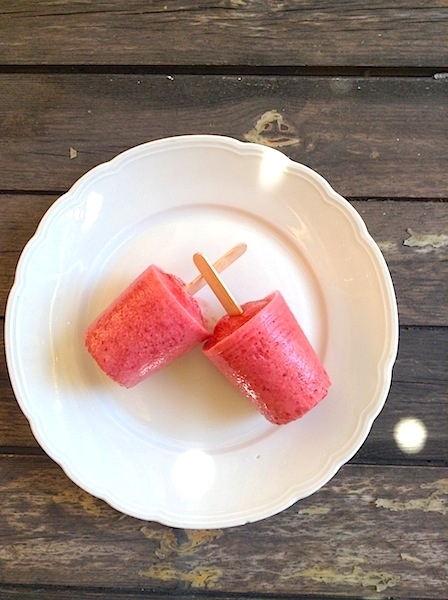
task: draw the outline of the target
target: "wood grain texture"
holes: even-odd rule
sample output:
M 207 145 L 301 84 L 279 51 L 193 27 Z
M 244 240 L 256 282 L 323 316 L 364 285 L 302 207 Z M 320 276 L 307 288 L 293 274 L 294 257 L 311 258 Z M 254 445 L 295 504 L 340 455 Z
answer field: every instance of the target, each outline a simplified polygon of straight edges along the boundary
M 105 597 L 108 600 L 139 600 L 151 598 L 151 600 L 166 600 L 166 594 L 162 594 L 154 593 L 149 589 L 142 587 L 135 591 L 126 592 L 108 589 L 104 591 L 99 590 L 95 591 L 80 587 L 65 588 L 60 586 L 38 586 L 14 585 L 2 586 L 0 583 L 0 597 L 4 600 L 104 600 Z M 199 600 L 200 596 L 188 594 L 175 595 L 175 600 Z M 242 597 L 225 597 L 220 596 L 220 600 L 241 600 Z
M 448 24 L 448 6 L 444 0 L 421 2 L 415 0 L 360 2 L 352 0 L 336 3 L 330 1 L 264 0 L 221 0 L 214 3 L 198 0 L 187 5 L 177 0 L 159 3 L 154 0 L 98 1 L 92 4 L 86 0 L 74 2 L 66 0 L 28 2 L 24 0 L 15 0 L 14 3 L 3 3 L 0 12 L 0 54 L 2 63 L 11 65 L 44 64 L 228 65 L 329 65 L 342 66 L 346 65 L 441 66 L 447 64 L 448 50 L 446 33 Z
M 447 468 L 409 468 L 347 465 L 320 491 L 278 515 L 257 523 L 238 528 L 196 531 L 174 529 L 124 516 L 78 488 L 46 457 L 4 457 L 0 458 L 0 555 L 2 584 L 55 585 L 62 581 L 68 586 L 135 590 L 147 587 L 154 592 L 182 593 L 186 591 L 259 595 L 306 594 L 363 598 L 413 597 L 424 598 L 444 597 L 448 565 L 446 520 L 448 485 Z
M 448 421 L 448 373 L 446 367 L 448 363 L 448 332 L 446 328 L 421 328 L 417 329 L 402 327 L 400 331 L 399 351 L 394 368 L 391 388 L 385 406 L 373 424 L 369 436 L 351 462 L 406 463 L 432 461 L 448 464 L 448 441 L 446 433 L 446 425 Z M 412 438 L 407 449 L 400 440 L 399 430 L 400 426 L 404 427 L 410 421 L 423 429 L 425 437 L 422 449 L 412 445 Z
M 269 600 L 448 599 L 448 382 L 448 212 L 448 0 L 341 0 L 195 0 L 191 2 L 144 0 L 16 0 L 0 4 L 0 326 L 4 326 L 5 304 L 20 253 L 51 204 L 88 170 L 139 143 L 168 136 L 195 133 L 216 134 L 268 144 L 321 173 L 359 212 L 386 259 L 397 294 L 400 323 L 400 343 L 388 399 L 360 450 L 321 490 L 270 519 L 236 528 L 197 531 L 171 528 L 125 516 L 77 487 L 38 445 L 15 398 L 6 368 L 3 337 L 0 344 L 0 600 L 167 600 Z M 409 419 L 426 433 L 423 447 L 405 447 L 396 431 Z
M 53 196 L 33 196 L 0 194 L 0 208 L 2 215 L 0 222 L 0 317 L 4 317 L 7 297 L 14 281 L 15 271 L 19 258 L 26 244 L 34 234 L 41 219 L 57 198 Z
M 422 78 L 289 77 L 83 74 L 57 75 L 3 74 L 0 78 L 0 160 L 2 165 L 0 191 L 65 191 L 88 170 L 130 147 L 161 137 L 195 133 L 227 135 L 241 140 L 254 139 L 278 147 L 292 159 L 310 166 L 323 175 L 338 192 L 347 197 L 418 198 L 448 198 L 448 147 L 446 143 L 448 116 L 448 81 Z M 263 118 L 267 127 L 257 131 Z
M 447 392 L 448 386 L 446 364 L 448 364 L 448 328 L 401 328 L 399 350 L 394 370 L 391 388 L 385 406 L 375 421 L 366 440 L 351 462 L 362 463 L 421 464 L 425 463 L 448 464 L 448 441 L 446 433 L 446 424 L 448 420 L 448 401 Z M 2 351 L 0 358 L 0 452 L 26 452 L 30 450 L 37 451 L 38 445 L 30 430 L 29 424 L 19 407 L 11 388 Z M 411 448 L 405 449 L 397 443 L 396 430 L 408 419 L 417 419 L 424 429 L 426 436 L 422 449 Z
M 2 586 L 0 582 L 0 597 L 4 600 L 105 600 L 140 600 L 144 599 L 159 600 L 167 600 L 167 595 L 163 593 L 155 593 L 148 587 L 143 586 L 133 591 L 125 591 L 108 588 L 105 590 L 93 590 L 75 586 L 68 588 L 62 586 L 30 585 L 14 585 Z M 200 600 L 204 598 L 203 593 L 193 594 L 188 592 L 184 594 L 169 594 L 170 598 L 177 600 Z M 222 595 L 213 596 L 213 593 L 207 593 L 207 598 L 216 598 L 216 600 L 242 600 L 244 596 L 234 595 L 230 596 Z M 264 596 L 264 600 L 274 600 L 275 596 Z M 300 596 L 294 596 L 298 600 L 303 600 Z M 310 600 L 309 596 L 303 599 L 304 600 Z M 338 600 L 343 600 L 339 597 Z
M 390 269 L 397 297 L 401 325 L 448 326 L 448 307 L 446 301 L 448 293 L 448 239 L 441 247 L 432 247 L 431 238 L 424 238 L 421 246 L 412 247 L 404 245 L 411 236 L 407 229 L 427 235 L 448 236 L 448 202 L 431 202 L 371 200 L 367 201 L 351 201 L 365 222 L 372 236 L 381 248 Z M 0 223 L 0 317 L 4 316 L 7 297 L 14 279 L 14 272 L 20 255 L 26 243 L 34 233 L 40 220 L 57 197 L 41 195 L 0 194 L 0 205 L 2 212 L 2 219 Z
M 405 325 L 448 326 L 448 261 L 448 203 L 444 202 L 439 203 L 410 201 L 406 202 L 386 201 L 353 201 L 352 204 L 358 211 L 381 250 L 391 273 L 397 299 L 400 323 Z M 418 246 L 410 245 L 416 237 Z

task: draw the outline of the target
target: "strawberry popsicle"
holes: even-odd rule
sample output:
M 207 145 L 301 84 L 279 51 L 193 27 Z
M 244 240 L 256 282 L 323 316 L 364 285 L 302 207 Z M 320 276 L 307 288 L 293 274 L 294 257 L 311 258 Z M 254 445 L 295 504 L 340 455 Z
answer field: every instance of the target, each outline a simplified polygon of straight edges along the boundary
M 186 352 L 209 336 L 200 308 L 193 295 L 205 285 L 205 281 L 200 275 L 187 285 L 179 278 L 166 272 L 152 264 L 135 280 L 101 313 L 87 329 L 85 333 L 85 344 L 88 350 L 99 366 L 111 379 L 126 387 L 132 387 L 162 367 Z M 227 268 L 247 250 L 246 244 L 239 243 L 220 257 L 212 266 L 219 272 Z
M 258 410 L 272 423 L 279 425 L 288 423 L 301 417 L 320 402 L 327 394 L 330 384 L 330 380 L 323 366 L 280 292 L 276 291 L 261 300 L 249 302 L 241 305 L 241 314 L 226 315 L 216 324 L 213 334 L 205 343 L 203 349 L 204 353 L 241 392 L 252 401 Z
M 85 344 L 88 350 L 99 366 L 111 379 L 128 388 L 132 387 L 209 336 L 199 305 L 193 296 L 187 292 L 184 282 L 180 279 L 163 271 L 155 265 L 151 265 L 135 280 L 101 313 L 87 329 L 85 335 Z

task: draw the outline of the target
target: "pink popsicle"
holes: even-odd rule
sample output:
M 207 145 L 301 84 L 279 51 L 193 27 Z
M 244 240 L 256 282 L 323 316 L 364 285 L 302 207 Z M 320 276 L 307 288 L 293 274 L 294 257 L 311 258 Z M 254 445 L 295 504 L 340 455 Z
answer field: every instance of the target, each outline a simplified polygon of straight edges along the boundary
M 183 281 L 152 264 L 135 280 L 101 313 L 87 329 L 85 335 L 85 344 L 88 350 L 99 366 L 111 379 L 128 388 L 135 385 L 209 336 L 199 305 L 192 295 L 187 292 Z
M 226 315 L 216 325 L 213 334 L 205 343 L 203 349 L 204 353 L 245 396 L 250 399 L 262 414 L 274 424 L 286 424 L 301 417 L 315 406 L 327 395 L 330 384 L 330 379 L 314 350 L 279 291 L 277 291 L 260 300 L 246 303 L 241 306 L 243 313 L 234 316 Z

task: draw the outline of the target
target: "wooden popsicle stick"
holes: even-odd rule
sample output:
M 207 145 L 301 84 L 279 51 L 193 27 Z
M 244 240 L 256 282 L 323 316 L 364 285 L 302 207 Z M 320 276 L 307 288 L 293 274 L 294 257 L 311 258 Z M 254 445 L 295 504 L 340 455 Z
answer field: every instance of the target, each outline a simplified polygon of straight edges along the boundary
M 203 254 L 199 253 L 195 253 L 193 259 L 195 264 L 223 307 L 229 315 L 234 316 L 241 314 L 243 311 L 241 307 L 236 301 L 222 280 L 215 268 Z
M 241 243 L 235 246 L 221 257 L 213 264 L 213 268 L 219 273 L 226 269 L 229 266 L 236 260 L 245 253 L 248 245 Z M 206 281 L 202 274 L 201 274 L 186 285 L 186 291 L 192 295 L 193 295 L 206 285 Z

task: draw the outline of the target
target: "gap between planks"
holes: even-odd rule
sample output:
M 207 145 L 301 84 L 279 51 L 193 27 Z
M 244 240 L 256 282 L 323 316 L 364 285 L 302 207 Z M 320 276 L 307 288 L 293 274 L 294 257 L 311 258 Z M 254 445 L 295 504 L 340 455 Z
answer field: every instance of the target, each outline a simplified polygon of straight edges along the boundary
M 422 67 L 392 67 L 346 66 L 261 66 L 242 64 L 226 65 L 189 65 L 167 64 L 161 65 L 139 64 L 74 64 L 0 64 L 0 74 L 125 74 L 136 75 L 140 74 L 181 75 L 256 76 L 279 76 L 318 77 L 391 78 L 435 78 L 446 71 L 446 67 L 442 66 Z

